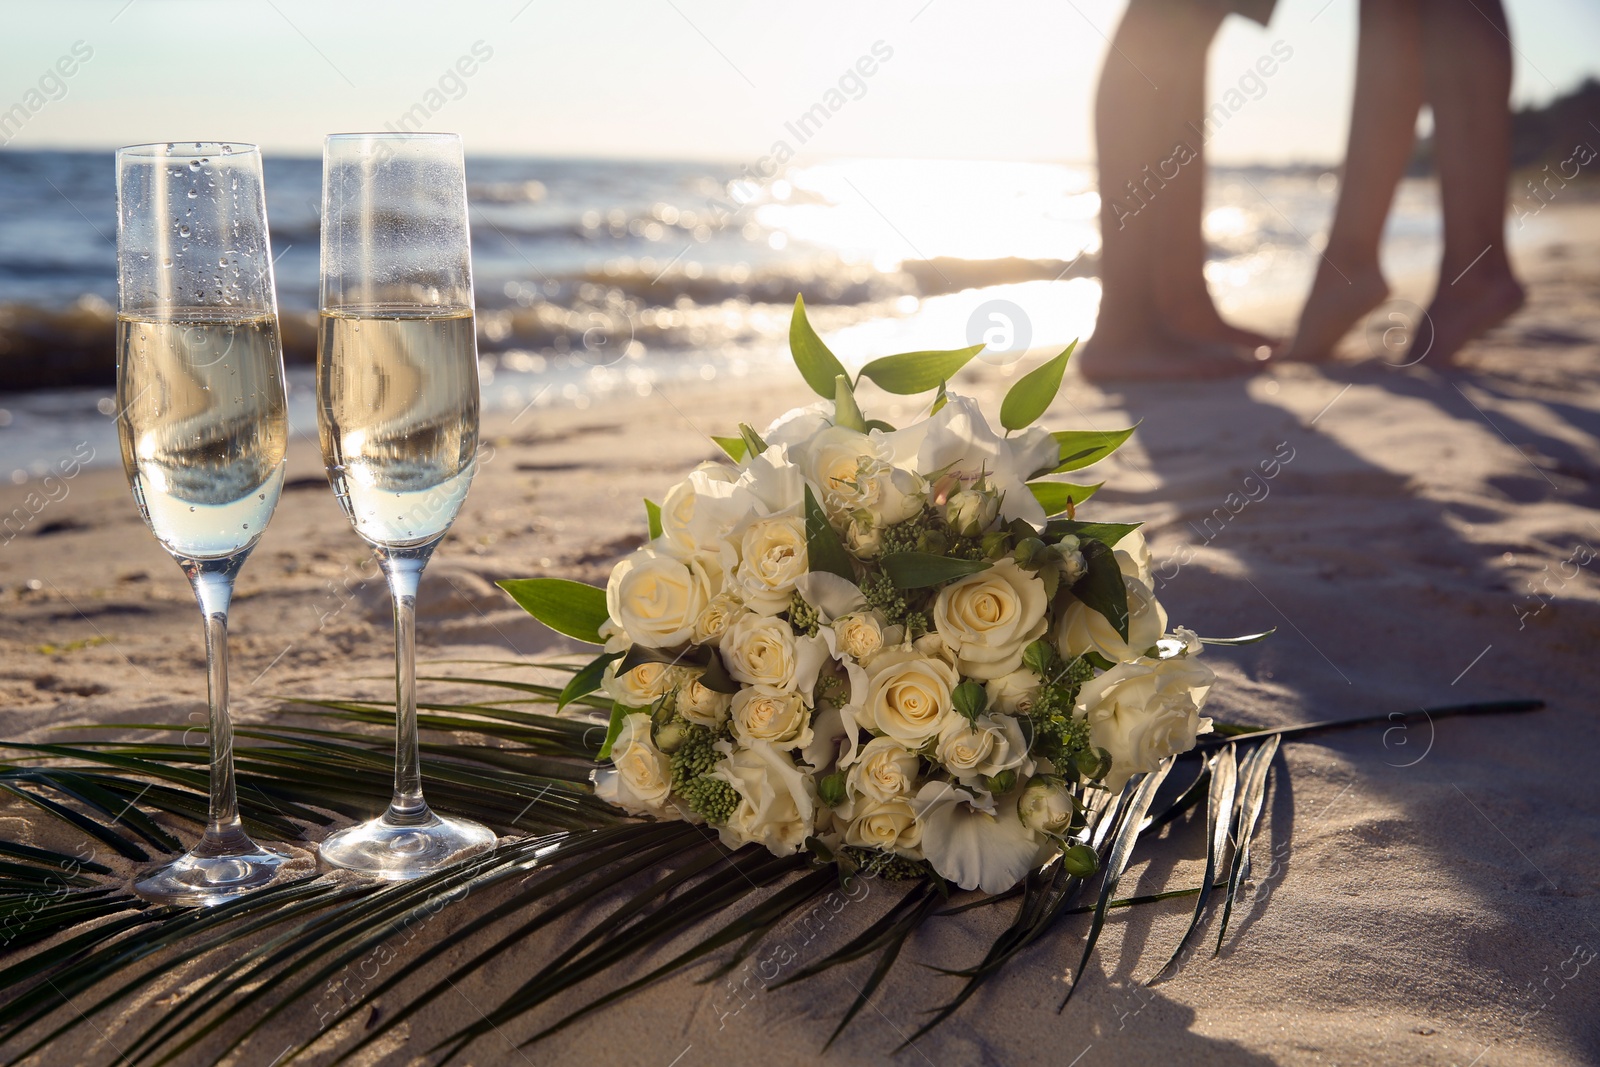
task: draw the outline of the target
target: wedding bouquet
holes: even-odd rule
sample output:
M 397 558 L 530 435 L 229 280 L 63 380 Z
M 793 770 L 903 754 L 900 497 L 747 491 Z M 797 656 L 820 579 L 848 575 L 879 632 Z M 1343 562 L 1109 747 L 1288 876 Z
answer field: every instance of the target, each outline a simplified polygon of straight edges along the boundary
M 1074 510 L 1098 489 L 1053 478 L 1104 459 L 1133 431 L 1046 431 L 1033 425 L 1056 397 L 1071 347 L 1018 380 L 1001 403 L 998 431 L 972 399 L 947 391 L 947 380 L 983 347 L 893 356 L 867 363 L 858 376 L 902 396 L 935 391 L 926 415 L 901 428 L 863 415 L 849 375 L 813 332 L 798 300 L 790 340 L 800 372 L 824 400 L 785 414 L 764 431 L 717 439 L 728 459 L 703 464 L 647 508 L 651 540 L 614 566 L 597 628 L 562 626 L 560 603 L 519 600 L 559 630 L 604 643 L 605 651 L 567 686 L 566 701 L 599 689 L 614 702 L 595 792 L 630 813 L 711 824 L 730 848 L 756 841 L 781 857 L 803 848 L 848 868 L 909 878 L 932 871 L 963 888 L 999 893 L 1060 852 L 1074 873 L 1093 874 L 1098 857 L 1082 838 L 1091 791 L 1120 791 L 1132 775 L 1151 772 L 1212 728 L 1200 712 L 1214 680 L 1194 632 L 1173 627 L 1152 589 L 1149 554 L 1136 524 L 1079 521 Z

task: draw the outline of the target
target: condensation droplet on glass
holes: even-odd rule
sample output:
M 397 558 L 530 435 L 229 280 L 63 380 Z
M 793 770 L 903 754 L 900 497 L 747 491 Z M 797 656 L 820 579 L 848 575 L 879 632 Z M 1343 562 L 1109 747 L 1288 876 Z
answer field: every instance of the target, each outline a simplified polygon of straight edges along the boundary
M 189 169 L 192 171 L 199 171 L 201 167 L 200 161 L 192 158 L 189 162 Z
M 192 505 L 189 507 L 189 511 L 192 513 L 196 511 L 196 507 Z
M 186 194 L 188 199 L 196 199 L 198 196 L 197 188 L 191 187 Z
M 181 236 L 186 237 L 190 236 L 191 230 L 187 223 L 181 223 L 179 227 L 179 232 Z

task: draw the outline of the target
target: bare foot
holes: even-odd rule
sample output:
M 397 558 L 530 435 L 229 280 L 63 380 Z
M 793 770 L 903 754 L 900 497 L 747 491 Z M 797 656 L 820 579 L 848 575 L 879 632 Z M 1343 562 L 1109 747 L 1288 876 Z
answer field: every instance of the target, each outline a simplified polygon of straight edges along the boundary
M 1234 345 L 1196 342 L 1192 340 L 1159 336 L 1137 339 L 1115 339 L 1095 333 L 1073 362 L 1085 379 L 1094 382 L 1168 381 L 1207 380 L 1246 376 L 1257 372 L 1266 364 L 1253 356 L 1253 350 Z
M 1228 323 L 1217 311 L 1208 294 L 1203 293 L 1197 300 L 1184 300 L 1180 306 L 1162 307 L 1162 318 L 1166 335 L 1187 342 L 1235 346 L 1254 352 L 1262 348 L 1277 350 L 1284 341 Z
M 1280 360 L 1302 362 L 1323 362 L 1332 358 L 1334 348 L 1345 334 L 1388 297 L 1389 289 L 1376 264 L 1365 268 L 1340 272 L 1325 258 L 1321 263 L 1295 332 Z
M 1442 365 L 1455 365 L 1460 351 L 1465 345 L 1499 324 L 1522 307 L 1525 299 L 1524 289 L 1510 272 L 1509 265 L 1502 262 L 1499 268 L 1471 270 L 1437 293 L 1427 311 L 1433 335 L 1419 334 L 1416 344 L 1425 345 L 1432 342 L 1422 353 L 1408 353 L 1408 363 L 1430 358 Z

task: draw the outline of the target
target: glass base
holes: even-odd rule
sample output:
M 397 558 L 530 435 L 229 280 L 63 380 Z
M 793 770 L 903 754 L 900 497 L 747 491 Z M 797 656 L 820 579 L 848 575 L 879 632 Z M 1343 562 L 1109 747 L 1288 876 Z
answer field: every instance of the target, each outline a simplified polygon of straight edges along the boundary
M 392 809 L 383 816 L 338 832 L 325 839 L 318 848 L 321 858 L 331 865 L 389 880 L 404 880 L 422 877 L 455 865 L 492 848 L 497 839 L 493 831 L 475 821 L 441 816 L 426 808 L 420 816 L 397 818 Z
M 244 838 L 240 848 L 218 852 L 204 842 L 177 860 L 135 881 L 132 888 L 136 895 L 153 903 L 183 906 L 214 906 L 296 876 L 312 874 L 315 869 L 315 858 L 307 851 L 279 846 L 266 847 Z

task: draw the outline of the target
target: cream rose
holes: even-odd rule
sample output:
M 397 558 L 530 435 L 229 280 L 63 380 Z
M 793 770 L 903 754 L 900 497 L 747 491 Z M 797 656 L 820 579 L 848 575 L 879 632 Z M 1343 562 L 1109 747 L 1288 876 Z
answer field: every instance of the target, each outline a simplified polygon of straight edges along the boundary
M 660 817 L 677 817 L 670 804 L 671 771 L 669 758 L 657 749 L 651 739 L 651 716 L 636 712 L 625 717 L 611 752 L 612 767 L 597 771 L 595 775 L 596 794 L 602 799 L 634 814 L 648 814 Z
M 737 848 L 748 842 L 760 843 L 779 856 L 792 855 L 812 832 L 817 806 L 815 786 L 810 776 L 800 771 L 788 755 L 766 742 L 754 742 L 733 750 L 710 772 L 711 776 L 726 782 L 739 794 L 740 800 L 729 820 L 719 828 L 719 836 L 726 847 Z M 722 742 L 718 750 L 726 750 L 730 747 Z
M 810 743 L 812 736 L 807 708 L 796 691 L 758 684 L 742 688 L 732 696 L 731 705 L 732 726 L 735 737 L 747 744 L 758 741 L 771 743 L 783 749 L 802 748 Z
M 859 758 L 848 770 L 845 787 L 853 794 L 857 794 L 874 803 L 910 795 L 914 790 L 918 767 L 918 756 L 893 739 L 888 737 L 875 737 L 862 748 Z
M 953 712 L 952 691 L 960 680 L 955 669 L 941 660 L 927 658 L 913 649 L 893 648 L 879 653 L 867 667 L 867 694 L 858 719 L 863 726 L 893 738 L 909 748 L 916 748 L 939 732 Z
M 1020 667 L 1025 646 L 1045 633 L 1047 598 L 1042 581 L 1006 556 L 986 570 L 957 580 L 940 591 L 933 610 L 933 626 L 953 653 L 962 674 L 978 680 L 989 680 L 1011 673 Z
M 1069 831 L 1075 808 L 1071 792 L 1060 778 L 1037 777 L 1030 780 L 1018 799 L 1018 814 L 1023 825 L 1034 831 L 1056 837 L 1063 837 Z
M 1040 678 L 1031 671 L 1024 668 L 988 681 L 985 686 L 987 705 L 990 710 L 1012 715 L 1025 714 L 1031 710 L 1041 688 Z
M 1166 612 L 1148 585 L 1136 575 L 1136 565 L 1129 559 L 1123 571 L 1129 611 L 1128 625 L 1129 639 L 1125 642 L 1103 614 L 1074 599 L 1061 614 L 1054 636 L 1060 654 L 1069 660 L 1093 651 L 1114 662 L 1136 660 L 1154 646 L 1164 634 L 1168 619 Z M 1127 557 L 1118 552 L 1119 564 Z
M 821 431 L 808 443 L 806 469 L 809 480 L 821 489 L 821 503 L 834 519 L 856 514 L 866 515 L 876 526 L 892 525 L 921 513 L 926 486 L 915 473 L 887 463 L 887 450 L 882 440 L 844 427 L 834 426 Z
M 756 520 L 747 527 L 740 541 L 740 561 L 733 577 L 747 607 L 761 614 L 776 615 L 788 607 L 798 578 L 809 570 L 803 519 L 795 515 L 779 515 Z
M 651 662 L 642 663 L 623 673 L 617 673 L 618 662 L 614 662 L 607 667 L 603 680 L 602 691 L 613 700 L 627 707 L 647 708 L 673 688 L 677 681 L 671 666 L 665 663 Z
M 843 616 L 831 624 L 837 639 L 838 651 L 858 661 L 865 661 L 881 650 L 884 644 L 883 624 L 874 612 L 859 612 Z
M 797 637 L 788 622 L 776 617 L 747 613 L 736 620 L 725 632 L 719 643 L 724 663 L 730 675 L 741 684 L 800 689 L 808 699 L 823 661 L 828 657 L 827 647 L 820 637 Z
M 955 776 L 967 784 L 976 784 L 981 778 L 994 776 L 1002 771 L 1020 767 L 1027 759 L 1027 744 L 1018 721 L 1010 715 L 993 716 L 983 715 L 970 724 L 961 716 L 953 715 L 940 731 L 935 754 L 940 763 Z
M 684 561 L 646 547 L 625 558 L 613 569 L 607 586 L 606 599 L 609 616 L 633 642 L 648 647 L 663 648 L 681 645 L 690 639 L 695 622 L 720 583 L 720 576 L 713 573 L 716 565 L 712 558 L 699 556 Z
M 755 503 L 750 493 L 732 482 L 732 471 L 724 466 L 697 469 L 686 479 L 671 488 L 663 499 L 660 515 L 662 534 L 659 544 L 671 554 L 684 558 L 706 551 L 717 552 L 730 530 L 748 514 Z
M 691 639 L 694 644 L 714 643 L 721 638 L 733 621 L 746 611 L 739 598 L 731 593 L 724 592 L 713 596 L 695 619 L 692 629 Z
M 845 828 L 844 840 L 847 845 L 874 849 L 919 858 L 922 832 L 910 802 L 902 797 L 887 800 L 866 802 L 857 806 L 854 816 Z
M 678 713 L 691 722 L 717 730 L 728 720 L 731 704 L 731 695 L 713 690 L 706 686 L 696 677 L 688 681 L 679 688 L 675 705 Z
M 1086 718 L 1090 726 L 1090 743 L 1111 753 L 1112 765 L 1104 780 L 1107 788 L 1119 791 L 1133 774 L 1156 770 L 1164 758 L 1193 748 L 1198 735 L 1211 731 L 1211 721 L 1198 713 L 1215 678 L 1211 669 L 1189 657 L 1178 657 L 1173 659 L 1126 662 L 1083 684 L 1075 714 Z

